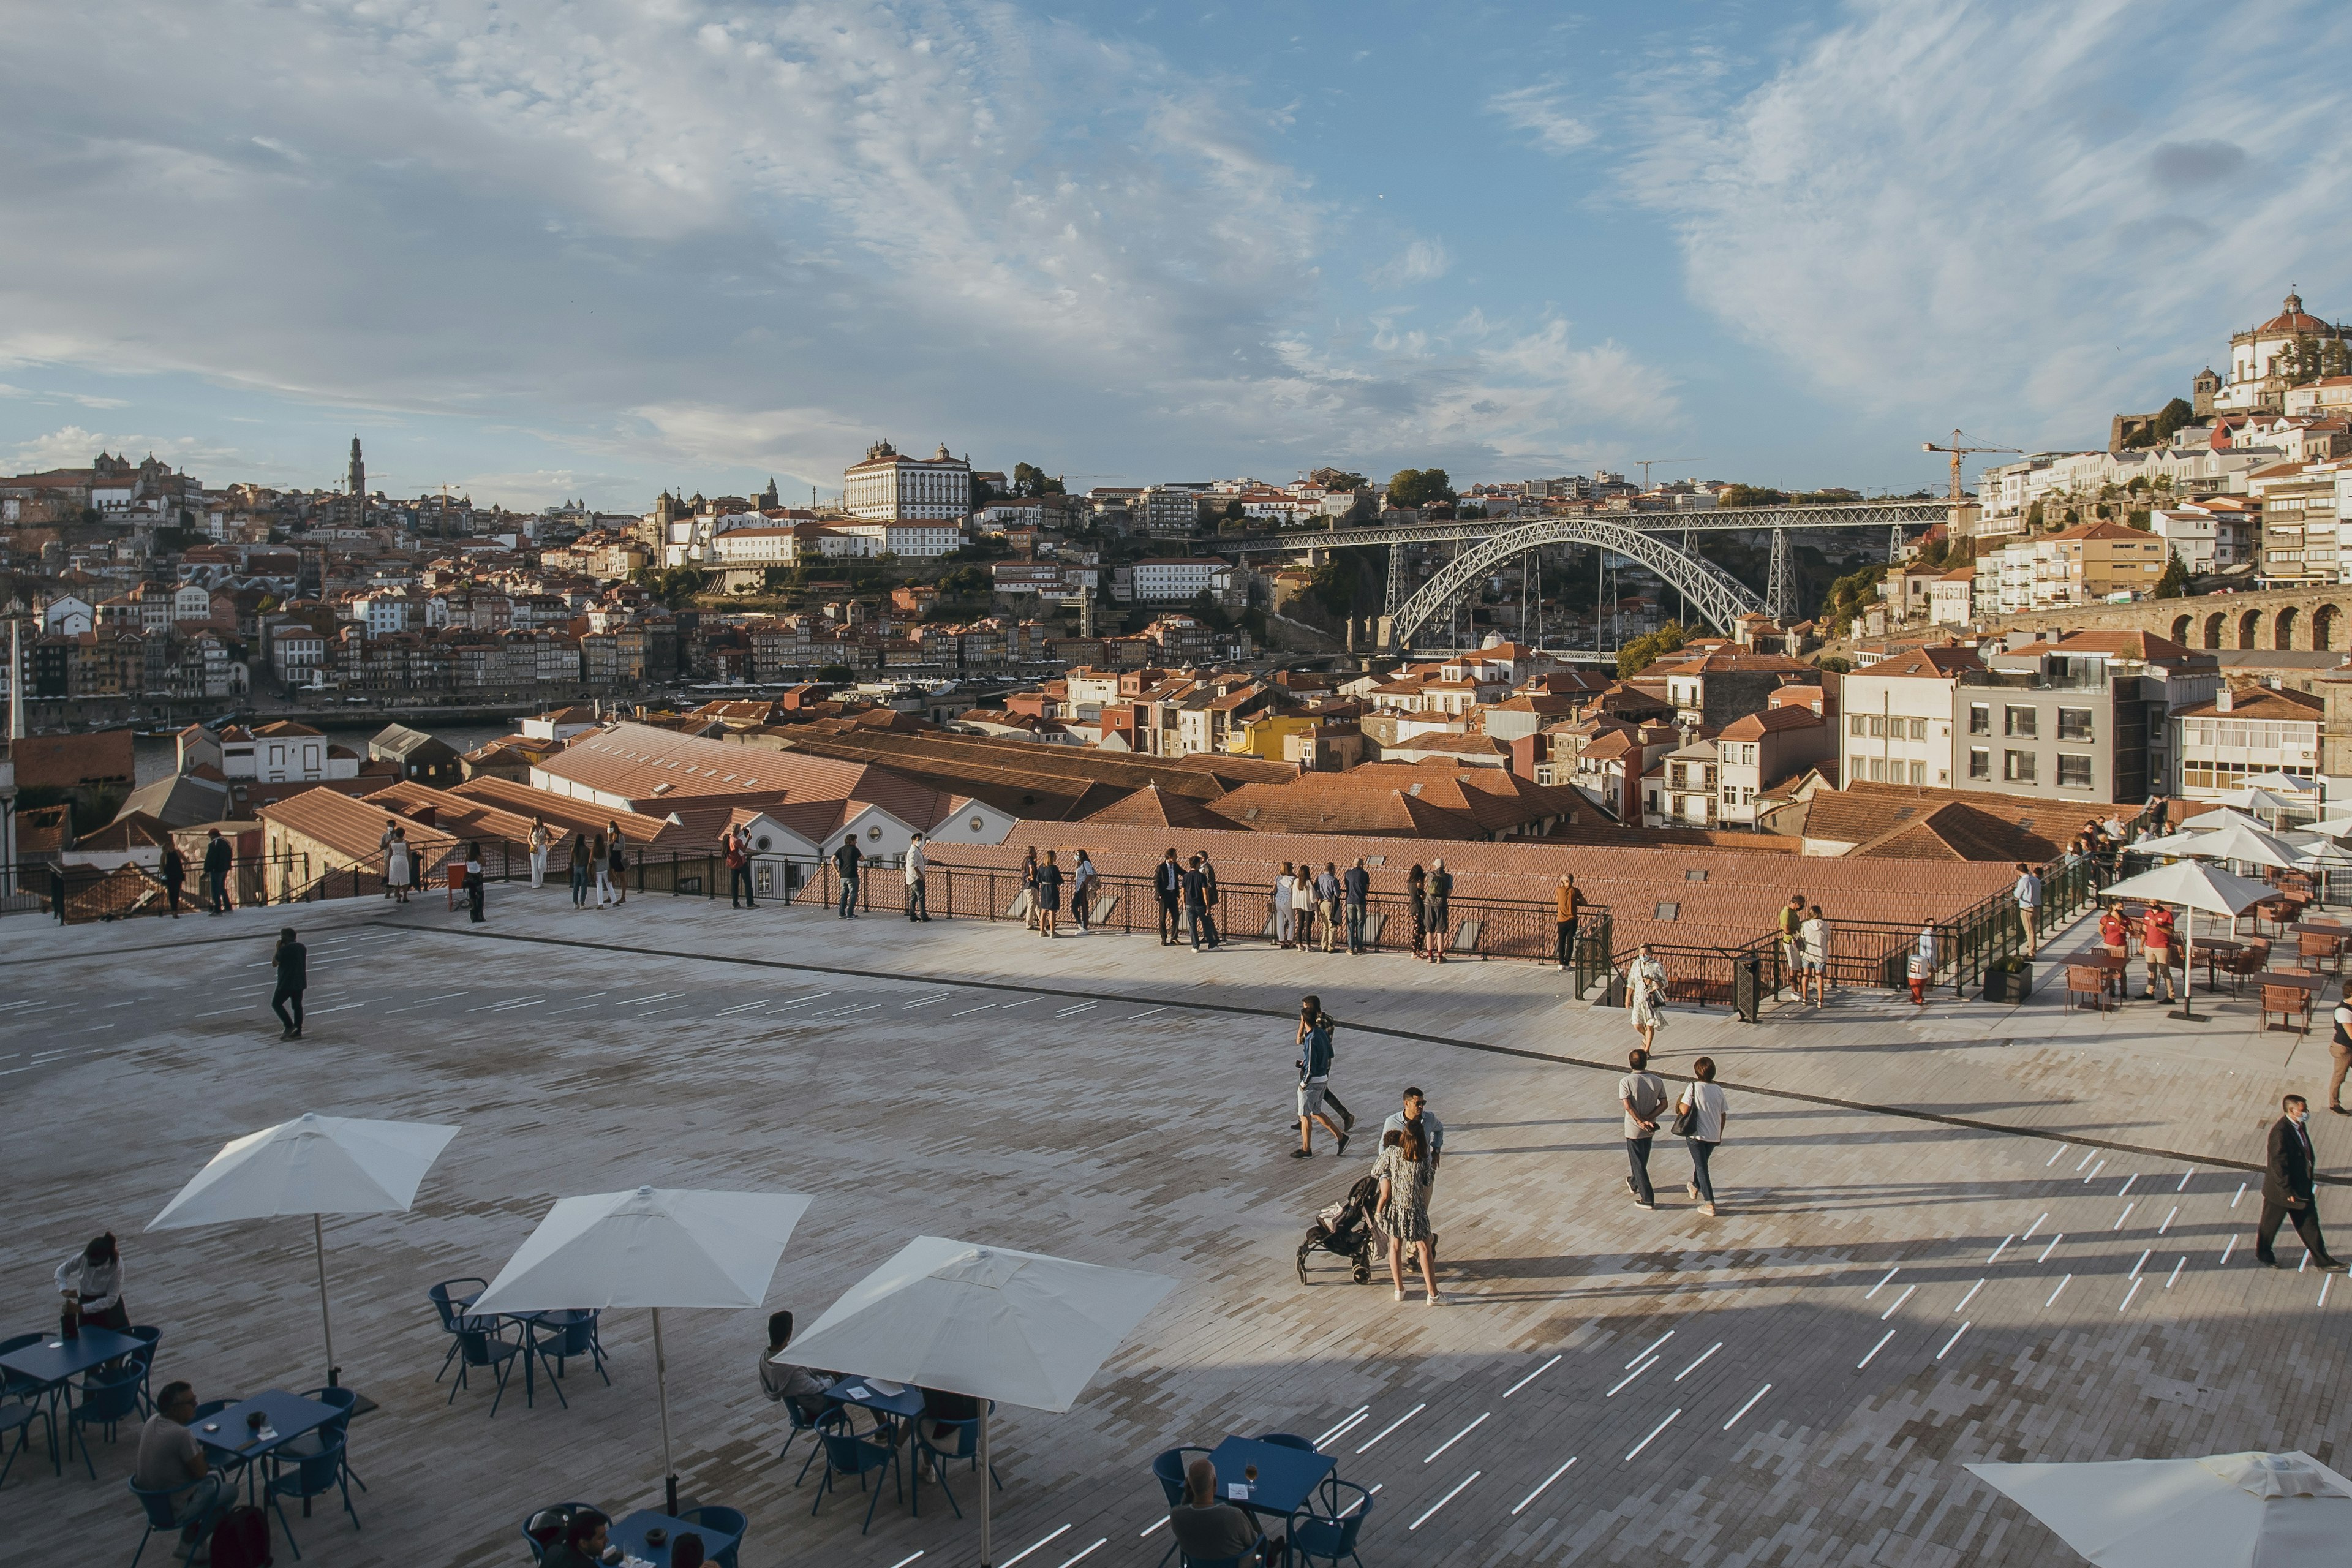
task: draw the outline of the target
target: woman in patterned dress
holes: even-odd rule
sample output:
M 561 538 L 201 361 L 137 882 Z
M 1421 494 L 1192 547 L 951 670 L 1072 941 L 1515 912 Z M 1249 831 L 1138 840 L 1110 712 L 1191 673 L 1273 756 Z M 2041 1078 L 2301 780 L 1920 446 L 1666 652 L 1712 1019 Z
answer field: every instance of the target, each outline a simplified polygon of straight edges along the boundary
M 1389 1262 L 1397 1301 L 1404 1300 L 1403 1255 L 1406 1245 L 1412 1245 L 1426 1291 L 1425 1305 L 1438 1305 L 1442 1300 L 1434 1284 L 1431 1230 L 1427 1210 L 1432 1179 L 1419 1131 L 1409 1121 L 1402 1128 L 1384 1131 L 1381 1150 L 1373 1173 L 1380 1180 L 1380 1194 L 1372 1218 L 1375 1229 L 1389 1238 Z

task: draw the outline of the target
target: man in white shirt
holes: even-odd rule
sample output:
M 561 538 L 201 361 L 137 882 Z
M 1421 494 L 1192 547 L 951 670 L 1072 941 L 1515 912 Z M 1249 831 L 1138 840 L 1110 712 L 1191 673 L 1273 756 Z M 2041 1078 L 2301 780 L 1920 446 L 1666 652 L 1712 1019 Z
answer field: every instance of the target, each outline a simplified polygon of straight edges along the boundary
M 904 859 L 907 917 L 909 921 L 929 921 L 926 877 L 927 860 L 924 835 L 916 832 L 912 837 Z
M 2029 957 L 2038 951 L 2039 914 L 2042 898 L 2042 883 L 2028 864 L 2020 861 L 2015 868 L 2019 874 L 2013 889 L 2013 895 L 2022 925 L 2024 944 Z

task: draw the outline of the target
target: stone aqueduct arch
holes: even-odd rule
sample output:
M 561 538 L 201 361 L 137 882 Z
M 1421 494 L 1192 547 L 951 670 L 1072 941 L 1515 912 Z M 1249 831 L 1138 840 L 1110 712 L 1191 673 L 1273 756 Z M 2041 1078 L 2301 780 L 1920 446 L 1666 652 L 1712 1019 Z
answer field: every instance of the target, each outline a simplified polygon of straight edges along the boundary
M 2015 627 L 2079 630 L 2147 630 L 2200 651 L 2352 651 L 2352 626 L 2346 612 L 2352 609 L 2352 584 L 2330 590 L 2298 590 L 2219 596 L 2188 609 L 2179 601 L 2148 601 L 2130 605 L 2092 605 L 2000 618 L 1994 624 Z

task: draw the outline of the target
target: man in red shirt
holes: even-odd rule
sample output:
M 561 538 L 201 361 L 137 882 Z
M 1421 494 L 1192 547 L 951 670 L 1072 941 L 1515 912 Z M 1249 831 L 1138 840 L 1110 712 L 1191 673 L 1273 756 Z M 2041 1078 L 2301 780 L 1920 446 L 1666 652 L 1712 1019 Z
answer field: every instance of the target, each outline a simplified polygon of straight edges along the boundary
M 2169 1004 L 2177 999 L 2170 972 L 2170 960 L 2175 931 L 2175 920 L 2171 910 L 2163 905 L 2151 905 L 2143 921 L 2143 947 L 2147 962 L 2147 985 L 2143 999 L 2157 1000 L 2157 982 L 2161 978 L 2165 994 L 2163 1000 Z

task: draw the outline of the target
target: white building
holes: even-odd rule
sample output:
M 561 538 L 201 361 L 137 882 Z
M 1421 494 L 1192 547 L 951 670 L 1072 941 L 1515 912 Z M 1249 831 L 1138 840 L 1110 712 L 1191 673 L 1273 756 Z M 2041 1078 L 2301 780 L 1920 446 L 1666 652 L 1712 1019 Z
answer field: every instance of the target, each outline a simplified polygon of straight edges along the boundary
M 1846 674 L 1839 699 L 1843 710 L 1841 784 L 1868 782 L 1952 787 L 1954 696 L 1961 672 L 1983 668 L 1973 649 L 1929 646 Z
M 844 508 L 857 518 L 872 521 L 949 520 L 960 526 L 970 510 L 971 469 L 968 461 L 952 457 L 943 443 L 931 459 L 919 459 L 901 454 L 887 439 L 870 447 L 865 458 L 845 470 Z
M 1162 484 L 1146 487 L 1129 504 L 1139 531 L 1154 538 L 1187 538 L 1197 531 L 1200 489 L 1196 486 Z
M 2305 313 L 2300 297 L 2291 291 L 2285 296 L 2281 312 L 2265 322 L 2231 335 L 2229 378 L 2210 392 L 2210 408 L 2217 413 L 2232 413 L 2275 409 L 2282 407 L 2287 382 L 2282 357 L 2290 358 L 2299 343 L 2324 345 L 2352 338 L 2352 331 Z
M 1148 558 L 1133 563 L 1131 580 L 1133 597 L 1143 602 L 1188 602 L 1203 591 L 1222 599 L 1230 585 L 1232 568 L 1230 563 L 1218 557 L 1186 557 L 1179 558 Z
M 964 541 L 961 519 L 954 521 L 864 521 L 832 524 L 832 532 L 866 541 L 868 547 L 860 553 L 873 554 L 890 553 L 904 558 L 937 558 L 959 549 Z

